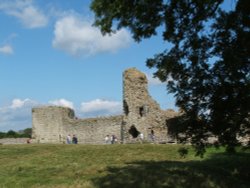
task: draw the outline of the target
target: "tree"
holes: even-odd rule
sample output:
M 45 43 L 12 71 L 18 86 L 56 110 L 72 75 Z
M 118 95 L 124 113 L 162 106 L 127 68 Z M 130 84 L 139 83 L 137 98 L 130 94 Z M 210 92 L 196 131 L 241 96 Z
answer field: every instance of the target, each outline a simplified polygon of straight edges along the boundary
M 27 128 L 23 130 L 23 136 L 26 137 L 31 138 L 32 134 L 32 128 Z
M 17 138 L 18 137 L 18 133 L 12 130 L 9 130 L 6 134 L 6 138 Z
M 26 129 L 18 131 L 18 133 L 19 137 L 27 138 L 31 138 L 32 134 L 32 128 L 26 128 Z
M 124 27 L 130 30 L 135 41 L 139 42 L 143 39 L 157 34 L 157 32 L 162 31 L 163 40 L 168 42 L 172 47 L 148 59 L 146 63 L 149 68 L 155 68 L 158 70 L 153 74 L 162 81 L 167 81 L 167 90 L 175 95 L 176 101 L 176 105 L 181 108 L 184 112 L 181 122 L 185 129 L 186 139 L 191 139 L 192 144 L 196 147 L 198 154 L 202 154 L 206 145 L 206 139 L 210 134 L 218 137 L 218 144 L 226 146 L 227 149 L 232 151 L 239 143 L 237 136 L 245 136 L 249 135 L 250 125 L 250 18 L 250 8 L 248 0 L 241 0 L 231 1 L 235 4 L 235 8 L 230 11 L 226 11 L 221 8 L 223 0 L 148 0 L 131 0 L 127 1 L 113 0 L 93 0 L 91 6 L 95 14 L 95 25 L 99 27 L 103 34 L 109 34 Z M 160 26 L 161 30 L 157 30 Z
M 6 133 L 2 132 L 0 132 L 0 139 L 5 138 L 6 137 Z
M 17 132 L 13 130 L 9 130 L 7 133 L 3 132 L 0 132 L 0 139 L 3 138 L 31 138 L 32 134 L 32 128 L 26 128 L 26 129 L 18 131 Z

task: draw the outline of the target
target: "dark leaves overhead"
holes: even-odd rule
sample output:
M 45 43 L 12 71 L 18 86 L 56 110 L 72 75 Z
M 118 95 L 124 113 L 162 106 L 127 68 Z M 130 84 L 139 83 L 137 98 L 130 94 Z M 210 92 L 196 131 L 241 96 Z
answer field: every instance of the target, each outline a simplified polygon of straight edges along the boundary
M 91 9 L 96 13 L 96 17 L 95 26 L 101 26 L 101 30 L 104 34 L 113 32 L 112 26 L 115 25 L 117 29 L 124 27 L 126 27 L 130 29 L 133 36 L 135 40 L 139 41 L 143 38 L 147 38 L 151 36 L 156 34 L 156 28 L 161 25 L 163 8 L 162 4 L 162 0 L 131 0 L 127 1 L 113 0 L 96 0 L 92 2 Z
M 167 81 L 167 86 L 168 92 L 173 93 L 176 99 L 176 105 L 180 107 L 185 114 L 181 122 L 182 126 L 186 127 L 186 134 L 193 144 L 197 147 L 197 151 L 202 153 L 208 133 L 215 135 L 219 138 L 219 144 L 224 145 L 231 149 L 238 144 L 237 136 L 244 136 L 249 135 L 250 125 L 250 5 L 248 0 L 240 0 L 232 1 L 232 10 L 226 11 L 221 8 L 223 0 L 133 0 L 126 1 L 114 0 L 93 0 L 91 7 L 95 14 L 95 25 L 100 27 L 104 34 L 109 33 L 124 27 L 130 30 L 135 40 L 139 41 L 157 34 L 161 31 L 163 40 L 168 42 L 171 47 L 147 60 L 147 66 L 151 68 L 156 68 L 155 76 L 162 81 Z

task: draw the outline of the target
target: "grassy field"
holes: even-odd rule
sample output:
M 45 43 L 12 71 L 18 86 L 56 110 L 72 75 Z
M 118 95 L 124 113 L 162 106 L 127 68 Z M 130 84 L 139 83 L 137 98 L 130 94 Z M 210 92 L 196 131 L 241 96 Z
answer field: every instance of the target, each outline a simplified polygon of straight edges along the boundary
M 167 187 L 172 188 L 176 187 L 181 188 L 200 188 L 205 187 L 228 188 L 235 187 L 239 188 L 250 187 L 250 150 L 233 155 L 228 155 L 223 153 L 223 149 L 217 150 L 214 148 L 209 149 L 204 158 L 195 157 L 192 149 L 185 158 L 181 157 L 178 152 L 181 146 L 177 145 L 156 145 L 152 144 L 114 145 L 31 145 L 26 145 L 0 145 L 0 187 L 7 187 L 11 188 L 20 187 L 50 187 L 57 188 L 70 187 L 74 188 L 81 187 L 120 188 L 124 187 L 129 188 L 158 188 Z

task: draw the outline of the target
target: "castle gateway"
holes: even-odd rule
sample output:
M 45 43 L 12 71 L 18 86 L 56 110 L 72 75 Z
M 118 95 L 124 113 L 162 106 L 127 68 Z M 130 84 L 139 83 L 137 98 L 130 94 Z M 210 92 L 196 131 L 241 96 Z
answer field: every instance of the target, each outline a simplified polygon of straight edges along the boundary
M 73 110 L 69 108 L 52 106 L 33 108 L 32 111 L 32 137 L 36 143 L 65 143 L 66 137 L 69 134 L 76 134 L 78 138 L 78 143 L 89 144 L 102 144 L 106 135 L 115 135 L 121 143 L 129 143 L 133 142 L 137 136 L 137 132 L 143 133 L 145 140 L 149 140 L 149 136 L 153 131 L 157 142 L 168 142 L 172 140 L 171 135 L 168 134 L 168 127 L 167 123 L 169 119 L 176 117 L 179 115 L 176 111 L 170 110 L 165 111 L 160 109 L 159 104 L 156 103 L 148 93 L 148 83 L 146 75 L 134 68 L 126 70 L 123 74 L 123 114 L 118 116 L 78 119 L 76 118 Z

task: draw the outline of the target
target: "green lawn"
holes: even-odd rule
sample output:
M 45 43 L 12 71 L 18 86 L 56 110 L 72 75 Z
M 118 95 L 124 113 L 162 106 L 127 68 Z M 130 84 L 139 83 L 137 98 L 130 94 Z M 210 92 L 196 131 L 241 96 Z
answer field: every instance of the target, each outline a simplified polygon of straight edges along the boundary
M 124 187 L 129 188 L 147 188 L 178 187 L 193 188 L 212 187 L 233 188 L 250 187 L 250 151 L 241 151 L 237 154 L 233 155 L 224 154 L 222 149 L 218 150 L 211 147 L 202 159 L 194 156 L 192 149 L 185 158 L 180 157 L 178 151 L 181 146 L 177 145 L 134 144 L 128 145 L 31 145 L 0 145 L 0 187 L 8 187 L 12 188 L 19 187 L 54 187 L 73 187 L 81 187 L 120 188 Z

